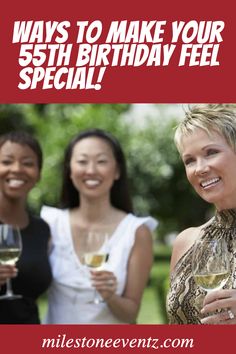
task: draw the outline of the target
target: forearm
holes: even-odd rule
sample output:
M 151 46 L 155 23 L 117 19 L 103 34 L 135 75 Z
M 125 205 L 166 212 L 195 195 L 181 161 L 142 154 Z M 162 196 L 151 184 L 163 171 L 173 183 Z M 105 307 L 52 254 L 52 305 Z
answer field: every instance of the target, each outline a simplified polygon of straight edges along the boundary
M 140 306 L 134 300 L 121 296 L 114 294 L 107 300 L 106 301 L 107 304 L 112 313 L 120 320 L 126 323 L 135 323 L 138 314 L 139 308 Z
M 111 312 L 121 321 L 125 323 L 135 323 L 138 315 L 142 297 L 151 269 L 153 256 L 152 253 L 152 238 L 150 232 L 145 228 L 139 228 L 136 234 L 135 242 L 130 255 L 127 267 L 127 275 L 126 282 L 123 294 L 122 296 L 116 294 L 117 287 L 118 285 L 116 276 L 110 272 L 95 272 L 94 279 L 96 278 L 96 282 L 94 284 L 107 304 Z M 99 277 L 102 282 L 99 284 Z

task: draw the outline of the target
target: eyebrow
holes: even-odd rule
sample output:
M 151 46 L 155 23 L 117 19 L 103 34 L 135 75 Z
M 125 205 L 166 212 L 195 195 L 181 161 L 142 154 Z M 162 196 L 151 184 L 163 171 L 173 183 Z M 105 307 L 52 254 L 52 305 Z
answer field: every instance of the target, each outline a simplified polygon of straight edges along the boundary
M 0 155 L 2 155 L 2 157 L 15 158 L 15 155 L 10 153 L 8 153 L 0 152 Z M 26 156 L 22 156 L 19 158 L 24 159 L 33 159 L 35 158 L 34 155 L 24 155 Z
M 203 151 L 204 151 L 210 148 L 215 149 L 221 149 L 222 147 L 222 146 L 215 144 L 209 144 L 205 146 L 200 150 Z M 182 160 L 183 159 L 187 159 L 186 158 L 194 156 L 194 154 L 188 153 L 189 154 L 185 154 L 181 155 Z
M 98 153 L 95 155 L 93 155 L 97 157 L 102 156 L 110 156 L 110 153 L 106 152 L 100 152 L 102 153 Z M 86 153 L 82 153 L 78 152 L 77 154 L 74 154 L 78 157 L 87 157 L 90 155 Z
M 182 158 L 182 159 L 193 156 L 190 154 L 186 154 L 181 156 Z
M 204 146 L 203 150 L 208 148 L 211 147 L 220 148 L 221 146 L 221 145 L 214 143 L 210 143 L 212 144 L 209 144 L 205 146 Z

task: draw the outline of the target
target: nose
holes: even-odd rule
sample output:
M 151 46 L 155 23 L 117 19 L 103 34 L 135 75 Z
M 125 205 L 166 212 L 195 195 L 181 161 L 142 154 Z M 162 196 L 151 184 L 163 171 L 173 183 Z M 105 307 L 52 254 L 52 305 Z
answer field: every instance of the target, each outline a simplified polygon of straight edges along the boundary
M 208 172 L 209 170 L 209 165 L 208 165 L 206 160 L 204 159 L 199 159 L 198 161 L 197 159 L 195 173 L 197 175 L 202 175 Z
M 86 169 L 86 173 L 91 174 L 95 173 L 96 171 L 96 163 L 92 161 L 91 161 L 87 164 Z
M 14 172 L 21 172 L 22 168 L 22 166 L 20 162 L 16 161 L 11 165 L 11 171 Z

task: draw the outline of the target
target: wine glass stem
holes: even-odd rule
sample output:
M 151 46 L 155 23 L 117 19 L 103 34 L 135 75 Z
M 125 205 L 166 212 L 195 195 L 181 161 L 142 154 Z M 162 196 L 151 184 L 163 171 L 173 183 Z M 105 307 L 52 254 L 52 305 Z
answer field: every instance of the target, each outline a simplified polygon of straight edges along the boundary
M 12 279 L 8 278 L 6 284 L 6 295 L 8 296 L 12 296 L 13 294 L 11 280 Z
M 96 289 L 94 289 L 94 303 L 97 304 L 100 302 L 99 294 L 98 293 Z

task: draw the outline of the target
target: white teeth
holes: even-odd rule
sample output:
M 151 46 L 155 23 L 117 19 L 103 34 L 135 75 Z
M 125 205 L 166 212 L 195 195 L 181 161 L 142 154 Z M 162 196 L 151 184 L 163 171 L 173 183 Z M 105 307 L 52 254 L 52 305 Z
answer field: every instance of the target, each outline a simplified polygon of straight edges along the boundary
M 22 180 L 15 179 L 12 179 L 8 180 L 8 183 L 10 187 L 19 187 L 23 185 L 24 183 L 24 181 Z
M 216 183 L 221 179 L 219 178 L 213 178 L 209 180 L 201 183 L 201 186 L 204 188 L 212 184 Z
M 101 183 L 99 182 L 101 181 L 96 180 L 86 180 L 85 183 L 86 185 L 91 186 L 96 186 Z

